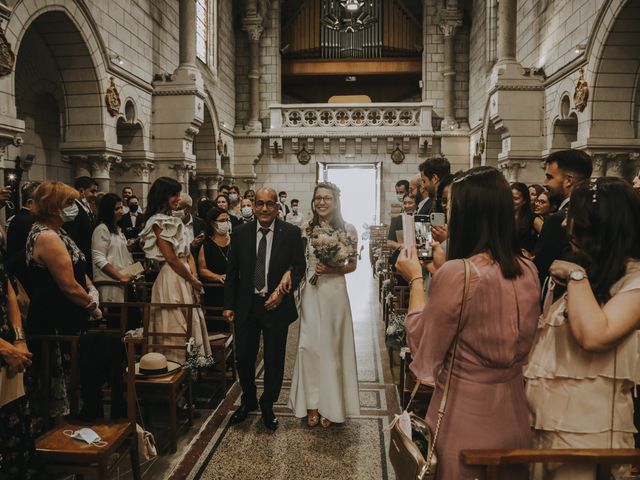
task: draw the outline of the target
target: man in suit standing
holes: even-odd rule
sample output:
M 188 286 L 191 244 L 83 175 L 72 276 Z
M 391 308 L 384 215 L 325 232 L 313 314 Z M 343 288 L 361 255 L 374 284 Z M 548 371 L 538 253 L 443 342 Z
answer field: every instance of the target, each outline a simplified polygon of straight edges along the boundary
M 451 167 L 448 159 L 441 157 L 434 157 L 426 160 L 420 165 L 420 173 L 422 181 L 423 191 L 428 198 L 419 208 L 418 215 L 428 215 L 434 211 L 437 188 L 440 181 L 443 177 L 451 173 Z
M 560 205 L 559 210 L 545 220 L 534 251 L 534 263 L 538 270 L 541 285 L 543 285 L 550 267 L 554 260 L 563 258 L 570 248 L 569 239 L 563 223 L 565 219 L 571 193 L 575 186 L 591 176 L 593 167 L 591 157 L 582 150 L 563 150 L 552 153 L 546 160 L 546 167 L 544 184 L 548 188 L 550 200 Z
M 120 226 L 127 240 L 136 239 L 143 227 L 143 215 L 140 209 L 138 196 L 130 195 L 128 203 L 128 213 L 124 214 L 120 222 Z
M 187 240 L 191 246 L 191 251 L 195 259 L 197 257 L 199 250 L 205 238 L 205 224 L 203 220 L 197 217 L 192 214 L 192 206 L 193 202 L 191 196 L 183 192 L 180 196 L 180 202 L 177 210 L 172 211 L 172 215 L 181 219 L 185 227 L 184 231 Z
M 96 218 L 94 212 L 94 208 L 98 190 L 98 185 L 95 180 L 87 176 L 79 177 L 75 180 L 74 187 L 79 193 L 80 199 L 75 201 L 79 210 L 78 214 L 74 220 L 63 224 L 63 228 L 74 241 L 85 256 L 87 275 L 93 280 L 93 273 L 92 250 L 91 245 L 93 232 L 96 226 Z
M 279 207 L 276 191 L 270 188 L 262 188 L 256 192 L 255 213 L 257 221 L 238 226 L 233 233 L 225 282 L 224 317 L 229 320 L 234 319 L 236 338 L 236 364 L 242 391 L 241 405 L 231 418 L 232 425 L 246 420 L 247 414 L 260 406 L 264 425 L 273 431 L 279 426 L 273 411 L 273 404 L 279 397 L 283 377 L 288 326 L 297 319 L 298 314 L 292 293 L 286 293 L 279 285 L 286 272 L 291 272 L 291 289 L 296 290 L 304 274 L 306 265 L 300 229 L 278 219 Z M 255 364 L 262 332 L 264 347 L 264 392 L 258 402 L 255 380 Z
M 32 196 L 40 182 L 27 182 L 21 186 L 21 201 L 22 207 L 14 217 L 10 221 L 7 232 L 7 267 L 9 274 L 16 277 L 21 283 L 27 294 L 30 294 L 30 286 L 29 277 L 27 273 L 26 252 L 26 244 L 29 233 L 34 222 L 34 218 L 30 211 L 33 204 Z

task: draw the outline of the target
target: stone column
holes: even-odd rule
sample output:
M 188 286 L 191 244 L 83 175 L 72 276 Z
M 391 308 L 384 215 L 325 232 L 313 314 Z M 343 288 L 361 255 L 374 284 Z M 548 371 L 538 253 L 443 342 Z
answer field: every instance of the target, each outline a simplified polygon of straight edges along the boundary
M 260 56 L 259 54 L 260 40 L 263 30 L 263 19 L 257 9 L 257 0 L 250 0 L 247 2 L 246 17 L 242 19 L 242 29 L 247 32 L 249 39 L 249 72 L 248 76 L 249 80 L 249 115 L 247 129 L 254 131 L 261 131 L 261 126 L 259 120 L 260 103 L 259 92 L 260 68 Z
M 180 66 L 196 67 L 196 0 L 180 0 L 179 5 L 179 58 Z
M 169 167 L 174 171 L 176 176 L 176 180 L 182 185 L 182 192 L 188 192 L 189 184 L 189 176 L 195 173 L 195 165 L 187 163 L 179 163 Z
M 444 118 L 441 129 L 455 129 L 458 125 L 455 116 L 456 97 L 455 86 L 456 71 L 455 68 L 456 57 L 455 52 L 455 37 L 457 29 L 462 25 L 462 14 L 453 1 L 453 5 L 449 4 L 446 9 L 440 11 L 440 17 L 439 28 L 444 37 L 444 67 L 442 72 L 444 83 Z
M 504 63 L 516 61 L 517 6 L 517 0 L 500 0 L 498 6 L 498 28 L 497 51 L 497 63 Z
M 101 155 L 101 156 L 90 158 L 91 177 L 98 183 L 98 191 L 106 192 L 110 192 L 111 169 L 113 164 L 117 164 L 121 162 L 121 157 L 105 154 Z

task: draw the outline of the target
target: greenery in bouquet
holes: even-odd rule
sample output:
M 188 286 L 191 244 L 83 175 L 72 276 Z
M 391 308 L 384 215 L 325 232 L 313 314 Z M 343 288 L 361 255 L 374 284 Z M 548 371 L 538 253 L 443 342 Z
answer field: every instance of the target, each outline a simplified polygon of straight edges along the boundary
M 400 349 L 404 346 L 405 336 L 405 327 L 404 325 L 405 315 L 394 312 L 391 312 L 389 318 L 388 326 L 385 333 L 385 342 L 388 347 L 396 349 Z
M 322 226 L 315 226 L 310 237 L 310 243 L 315 256 L 321 264 L 331 267 L 339 267 L 345 265 L 357 256 L 357 239 L 348 235 L 346 231 L 339 229 L 335 229 L 328 225 Z M 311 285 L 316 285 L 318 280 L 318 275 L 314 274 L 310 281 Z
M 210 355 L 206 356 L 201 353 L 201 349 L 200 345 L 196 345 L 194 337 L 191 337 L 186 346 L 187 353 L 185 365 L 189 368 L 194 372 L 202 368 L 206 368 L 210 367 L 214 365 L 214 358 Z

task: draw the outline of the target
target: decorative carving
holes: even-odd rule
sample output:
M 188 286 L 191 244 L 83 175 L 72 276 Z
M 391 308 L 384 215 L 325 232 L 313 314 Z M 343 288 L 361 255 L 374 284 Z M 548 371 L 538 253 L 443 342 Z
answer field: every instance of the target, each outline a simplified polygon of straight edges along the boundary
M 315 149 L 315 142 L 314 138 L 310 137 L 311 138 L 307 138 L 307 142 L 306 145 L 309 153 L 312 154 L 314 153 Z
M 0 78 L 10 74 L 12 72 L 15 65 L 15 55 L 12 50 L 11 46 L 6 37 L 3 31 L 0 28 Z
M 300 164 L 305 165 L 309 163 L 311 159 L 311 154 L 307 151 L 306 146 L 306 144 L 303 144 L 302 149 L 298 152 L 296 156 Z
M 120 156 L 113 155 L 107 154 L 102 154 L 102 155 L 90 157 L 92 177 L 97 178 L 110 178 L 111 167 L 115 164 L 120 164 L 122 160 Z
M 223 151 L 224 143 L 222 139 L 221 132 L 219 132 L 218 140 L 217 141 L 216 145 L 217 151 L 219 155 L 222 155 Z
M 149 181 L 149 176 L 151 172 L 155 169 L 155 165 L 150 162 L 144 162 L 142 163 L 137 163 L 132 166 L 132 170 L 135 175 L 141 178 L 143 182 Z
M 356 139 L 355 137 L 355 153 L 357 154 L 361 154 L 362 152 L 362 139 L 361 137 L 357 137 Z
M 391 154 L 393 151 L 395 142 L 393 137 L 387 137 L 387 153 Z
M 463 12 L 456 7 L 442 8 L 439 13 L 438 26 L 441 33 L 446 37 L 450 37 L 455 36 L 457 29 L 463 25 Z
M 291 140 L 291 144 L 293 152 L 297 153 L 299 150 L 299 139 L 297 138 L 292 138 Z
M 576 85 L 573 99 L 575 108 L 579 112 L 583 112 L 586 108 L 589 97 L 589 91 L 588 84 L 585 78 L 584 72 L 584 68 L 582 66 L 580 69 L 580 76 Z
M 481 131 L 480 137 L 476 143 L 475 148 L 475 154 L 480 156 L 484 154 L 486 144 L 483 131 Z
M 246 31 L 249 37 L 249 40 L 253 42 L 257 42 L 259 41 L 264 30 L 262 23 L 264 22 L 261 16 L 257 14 L 245 17 L 241 20 L 242 30 Z
M 518 181 L 518 173 L 520 169 L 526 167 L 526 162 L 524 161 L 506 160 L 498 163 L 498 169 L 501 170 L 506 179 L 510 182 Z
M 400 148 L 400 144 L 396 144 L 396 148 L 395 149 L 391 154 L 391 160 L 392 160 L 394 164 L 400 164 L 404 161 L 405 157 L 405 155 Z
M 283 151 L 283 143 L 282 139 L 275 139 L 269 144 L 269 148 L 273 157 L 278 157 Z
M 404 137 L 402 141 L 402 148 L 403 152 L 407 152 L 407 154 L 410 150 L 410 138 L 408 137 Z
M 106 89 L 105 100 L 106 106 L 108 111 L 112 117 L 119 115 L 119 111 L 121 104 L 119 93 L 115 85 L 114 78 L 110 76 L 110 86 Z
M 377 154 L 378 152 L 378 138 L 376 137 L 372 137 L 370 141 L 370 153 L 373 154 Z
M 346 138 L 339 138 L 339 153 L 341 154 L 345 154 L 346 152 Z
M 323 153 L 327 154 L 330 153 L 330 138 L 326 137 L 324 137 L 323 140 Z

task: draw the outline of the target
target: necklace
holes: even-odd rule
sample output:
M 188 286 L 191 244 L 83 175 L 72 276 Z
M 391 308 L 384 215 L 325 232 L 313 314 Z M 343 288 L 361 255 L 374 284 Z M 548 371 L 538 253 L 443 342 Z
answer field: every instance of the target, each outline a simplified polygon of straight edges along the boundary
M 228 262 L 228 254 L 224 252 L 226 251 L 228 252 L 229 245 L 225 246 L 225 250 L 223 250 L 215 241 L 213 242 L 216 246 L 227 262 Z

